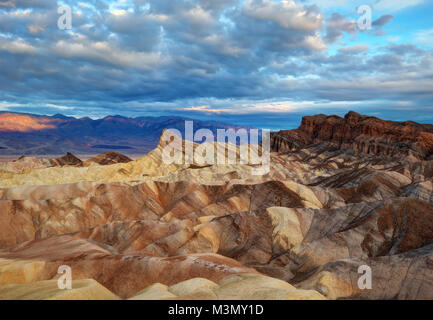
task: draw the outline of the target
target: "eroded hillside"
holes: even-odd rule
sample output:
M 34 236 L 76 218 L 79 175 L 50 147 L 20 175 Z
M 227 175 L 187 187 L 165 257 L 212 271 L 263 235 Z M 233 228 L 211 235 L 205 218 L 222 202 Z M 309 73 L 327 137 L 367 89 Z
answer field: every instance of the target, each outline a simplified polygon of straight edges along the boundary
M 433 299 L 433 167 L 430 126 L 386 122 L 381 130 L 382 120 L 349 113 L 346 118 L 328 117 L 305 118 L 300 129 L 273 134 L 270 172 L 261 176 L 251 175 L 252 165 L 166 165 L 162 159 L 163 142 L 154 150 L 138 160 L 111 165 L 39 167 L 10 170 L 5 165 L 0 174 L 0 298 L 68 298 L 55 290 L 58 266 L 71 266 L 76 290 L 69 291 L 70 297 L 112 299 Z M 372 270 L 372 290 L 361 290 L 358 285 L 358 267 L 367 264 Z

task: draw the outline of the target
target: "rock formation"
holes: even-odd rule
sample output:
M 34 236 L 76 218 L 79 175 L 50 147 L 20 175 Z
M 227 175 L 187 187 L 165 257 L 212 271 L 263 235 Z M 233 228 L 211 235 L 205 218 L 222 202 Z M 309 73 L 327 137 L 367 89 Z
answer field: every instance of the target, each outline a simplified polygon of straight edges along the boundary
M 406 156 L 411 155 L 419 159 L 425 160 L 430 159 L 433 154 L 433 125 L 424 125 L 408 121 L 406 122 L 396 122 L 386 121 L 373 117 L 363 116 L 351 111 L 343 118 L 336 116 L 330 116 L 320 115 L 303 118 L 301 126 L 295 130 L 282 131 L 272 135 L 272 147 L 274 151 L 279 152 L 294 151 L 314 143 L 326 143 L 339 149 L 352 149 L 366 154 L 370 154 L 386 156 Z
M 91 163 L 95 163 L 101 165 L 109 165 L 119 163 L 127 163 L 133 161 L 130 158 L 120 153 L 116 152 L 110 151 L 91 158 L 87 160 L 84 162 L 87 166 L 93 164 Z
M 17 160 L 0 162 L 0 172 L 19 173 L 27 173 L 31 170 L 36 169 L 42 169 L 56 167 L 86 167 L 94 165 L 110 165 L 120 163 L 127 163 L 132 161 L 129 157 L 117 152 L 108 152 L 90 158 L 90 159 L 83 161 L 76 156 L 69 152 L 67 152 L 64 156 L 56 158 L 43 158 L 23 156 L 19 157 Z
M 344 118 L 320 116 L 304 118 L 300 129 L 273 134 L 270 172 L 261 176 L 251 175 L 252 164 L 199 165 L 195 164 L 165 164 L 162 160 L 163 141 L 150 153 L 137 160 L 110 164 L 117 156 L 100 157 L 87 167 L 70 165 L 51 167 L 33 160 L 20 159 L 33 164 L 25 169 L 2 167 L 0 174 L 0 298 L 25 299 L 295 299 L 433 299 L 433 161 L 431 157 L 431 126 L 409 122 L 395 123 L 350 113 Z M 59 292 L 54 285 L 61 265 L 71 266 L 76 287 L 69 293 Z M 363 290 L 358 286 L 359 268 L 365 266 L 372 270 L 372 288 Z M 230 146 L 238 152 L 240 147 Z
M 83 162 L 78 158 L 74 155 L 69 152 L 64 156 L 59 158 L 53 159 L 50 160 L 52 166 L 82 166 L 83 164 Z

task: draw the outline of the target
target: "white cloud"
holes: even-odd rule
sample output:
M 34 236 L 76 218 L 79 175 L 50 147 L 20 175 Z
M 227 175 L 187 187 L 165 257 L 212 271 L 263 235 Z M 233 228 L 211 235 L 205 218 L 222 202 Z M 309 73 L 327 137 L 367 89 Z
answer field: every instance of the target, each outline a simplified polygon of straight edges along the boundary
M 213 114 L 232 113 L 236 113 L 236 110 L 229 108 L 213 108 L 210 106 L 206 105 L 203 105 L 199 106 L 194 106 L 183 108 L 182 109 L 182 110 L 187 111 L 192 111 L 208 113 Z
M 28 29 L 30 33 L 34 34 L 39 33 L 45 30 L 46 29 L 42 26 L 36 25 L 32 25 L 28 26 Z
M 148 70 L 158 65 L 163 63 L 164 59 L 159 52 L 153 52 L 149 53 L 123 50 L 119 48 L 113 47 L 107 42 L 103 41 L 99 42 L 88 42 L 86 41 L 72 42 L 61 40 L 56 43 L 52 48 L 53 51 L 59 55 L 66 58 L 80 58 L 97 60 L 101 60 L 116 66 L 123 67 L 132 67 L 134 68 Z M 83 40 L 81 35 L 78 39 Z
M 119 9 L 114 9 L 110 11 L 111 14 L 117 16 L 123 16 L 127 14 L 127 11 Z
M 226 101 L 223 103 L 229 105 L 226 107 L 214 107 L 207 105 L 202 105 L 183 108 L 181 110 L 187 111 L 191 111 L 207 113 L 214 114 L 235 114 L 258 113 L 262 112 L 275 113 L 283 113 L 294 112 L 298 110 L 298 108 L 304 105 L 304 103 L 293 102 L 289 101 L 273 101 L 269 102 L 263 101 L 251 101 L 239 103 L 238 104 L 231 102 Z
M 357 44 L 357 45 L 346 47 L 339 49 L 340 52 L 346 53 L 350 53 L 355 54 L 364 52 L 368 50 L 369 50 L 369 45 L 365 44 Z
M 302 45 L 307 48 L 310 49 L 314 50 L 318 50 L 318 51 L 326 49 L 327 47 L 323 41 L 323 40 L 320 34 L 317 33 L 313 36 L 307 36 L 304 40 Z
M 433 29 L 428 29 L 430 30 L 422 30 L 417 32 L 415 36 L 415 42 L 422 44 L 433 44 Z
M 21 40 L 8 41 L 4 41 L 0 39 L 0 50 L 7 51 L 14 54 L 34 54 L 38 52 L 38 49 L 30 44 L 27 43 Z
M 245 15 L 253 18 L 259 20 L 272 21 L 284 28 L 288 28 L 296 30 L 309 31 L 314 31 L 321 28 L 323 20 L 323 16 L 318 12 L 306 10 L 303 5 L 299 5 L 291 0 L 283 0 L 279 2 L 268 0 L 262 0 L 258 1 L 252 0 L 247 0 L 243 8 L 243 11 Z
M 196 7 L 184 12 L 183 11 L 183 16 L 189 20 L 192 24 L 199 25 L 208 25 L 213 24 L 214 20 L 210 12 L 206 11 L 201 7 L 200 6 L 196 6 Z

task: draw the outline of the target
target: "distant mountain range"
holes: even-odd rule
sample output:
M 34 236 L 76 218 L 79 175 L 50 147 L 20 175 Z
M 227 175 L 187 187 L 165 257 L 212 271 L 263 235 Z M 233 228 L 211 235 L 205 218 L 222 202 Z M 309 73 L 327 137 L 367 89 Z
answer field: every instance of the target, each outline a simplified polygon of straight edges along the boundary
M 217 129 L 239 128 L 241 127 L 214 121 L 202 121 L 178 117 L 143 117 L 131 118 L 120 116 L 108 116 L 104 118 L 95 120 L 87 117 L 77 119 L 59 114 L 52 116 L 42 116 L 38 115 L 7 112 L 0 112 L 0 155 L 6 156 L 13 155 L 60 155 L 70 152 L 79 155 L 91 155 L 113 150 L 119 150 L 123 153 L 134 155 L 144 154 L 153 149 L 158 143 L 161 132 L 165 129 L 177 129 L 184 133 L 185 120 L 193 120 L 195 130 L 199 128 L 208 129 L 215 133 Z

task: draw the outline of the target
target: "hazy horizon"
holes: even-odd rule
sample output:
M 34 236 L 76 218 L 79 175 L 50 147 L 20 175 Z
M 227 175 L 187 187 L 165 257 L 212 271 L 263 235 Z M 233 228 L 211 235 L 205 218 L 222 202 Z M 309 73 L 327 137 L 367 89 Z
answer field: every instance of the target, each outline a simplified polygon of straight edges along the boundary
M 162 116 L 144 116 L 148 118 L 181 118 L 194 121 L 217 122 L 243 127 L 256 127 L 254 120 L 255 114 L 253 117 L 233 118 L 222 116 L 221 117 L 215 116 L 211 118 L 199 114 L 186 116 L 180 113 L 170 116 L 166 115 Z M 285 118 L 281 119 L 270 119 L 262 120 L 262 126 L 257 128 L 264 129 L 269 129 L 272 131 L 288 130 L 295 129 L 299 127 L 304 116 L 313 116 L 320 113 L 312 114 L 295 114 L 291 113 L 289 114 L 284 114 Z M 78 119 L 89 118 L 93 120 L 100 120 L 109 117 L 114 117 L 118 116 L 133 119 L 143 117 L 139 115 L 133 115 L 129 116 L 118 114 L 109 114 L 101 116 L 97 116 L 89 117 L 84 115 L 78 116 L 67 115 L 62 113 L 51 114 L 26 112 L 8 111 L 0 111 L 0 113 L 7 112 L 32 115 L 53 117 L 57 115 L 71 117 Z M 389 115 L 389 118 L 380 118 L 383 120 L 402 122 L 407 121 L 414 121 L 409 118 L 405 119 L 396 118 Z M 348 112 L 356 110 L 348 110 L 333 114 L 325 114 L 329 116 L 337 116 L 344 117 Z M 416 121 L 417 122 L 423 124 L 433 124 L 433 120 Z M 279 128 L 277 124 L 282 124 Z M 279 115 L 281 118 L 282 114 Z

